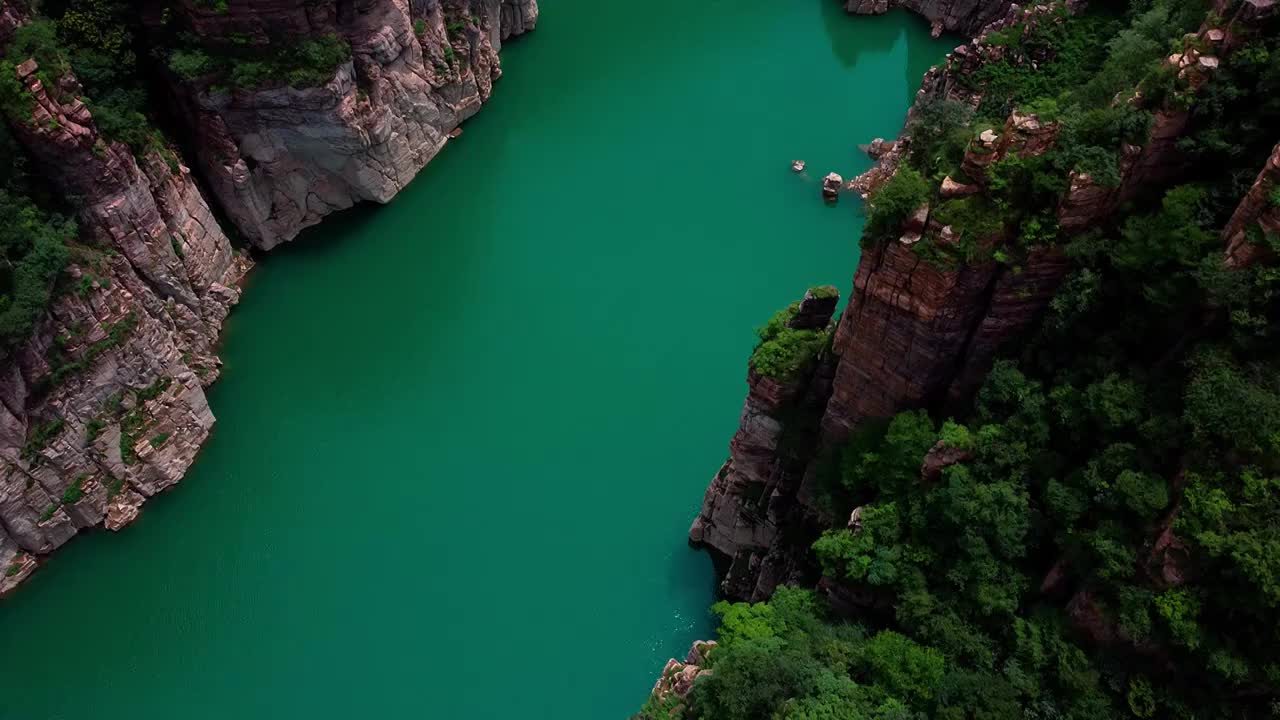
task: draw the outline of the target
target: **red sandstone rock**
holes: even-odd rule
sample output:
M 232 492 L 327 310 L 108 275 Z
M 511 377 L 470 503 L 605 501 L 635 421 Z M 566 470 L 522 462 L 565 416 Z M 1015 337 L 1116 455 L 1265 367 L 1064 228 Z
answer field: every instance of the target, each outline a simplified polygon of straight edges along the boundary
M 714 641 L 694 641 L 684 662 L 669 658 L 651 692 L 651 699 L 657 703 L 666 703 L 673 697 L 683 700 L 691 691 L 696 680 L 700 677 L 711 674 L 712 670 L 704 667 L 708 655 L 718 644 Z M 670 717 L 679 717 L 681 712 L 677 709 Z
M 960 183 L 947 176 L 942 181 L 940 190 L 942 198 L 951 198 L 962 197 L 976 194 L 982 191 L 981 186 L 974 184 L 966 184 Z
M 890 243 L 865 251 L 854 279 L 854 293 L 838 327 L 833 348 L 839 358 L 832 393 L 821 425 L 825 441 L 841 442 L 853 426 L 866 419 L 890 416 L 903 409 L 919 406 L 949 385 L 956 356 L 962 351 L 971 328 L 984 309 L 983 297 L 997 270 L 994 262 L 943 270 L 924 262 L 914 251 L 900 243 Z
M 830 200 L 836 200 L 843 183 L 843 179 L 839 174 L 832 172 L 825 176 L 822 183 L 822 194 L 825 199 Z
M 939 441 L 924 457 L 921 468 L 921 481 L 927 484 L 934 484 L 940 481 L 944 470 L 949 467 L 971 460 L 974 456 L 973 451 L 948 446 Z
M 1222 236 L 1226 249 L 1226 262 L 1229 267 L 1246 267 L 1269 256 L 1269 251 L 1263 246 L 1251 242 L 1249 236 L 1250 229 L 1265 233 L 1280 233 L 1280 208 L 1272 204 L 1272 198 L 1280 189 L 1280 143 L 1273 151 L 1248 192 L 1242 200 L 1224 228 Z

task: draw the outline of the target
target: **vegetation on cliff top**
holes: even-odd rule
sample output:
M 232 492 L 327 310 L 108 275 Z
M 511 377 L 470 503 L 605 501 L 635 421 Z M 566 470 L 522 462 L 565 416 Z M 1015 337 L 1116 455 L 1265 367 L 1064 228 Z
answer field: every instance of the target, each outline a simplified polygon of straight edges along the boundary
M 766 325 L 756 330 L 760 340 L 749 361 L 750 368 L 761 375 L 784 381 L 796 378 L 801 372 L 810 367 L 820 351 L 827 343 L 829 336 L 828 330 L 812 330 L 791 328 L 786 325 L 796 314 L 800 307 L 800 303 L 794 303 L 775 314 Z
M 136 8 L 122 0 L 72 0 L 43 7 L 52 15 L 37 18 L 17 29 L 0 58 L 0 111 L 11 124 L 31 124 L 34 100 L 16 77 L 15 67 L 28 59 L 36 59 L 40 82 L 51 89 L 65 73 L 72 72 L 81 87 L 76 91 L 89 108 L 98 129 L 107 140 L 126 143 L 135 153 L 158 152 L 175 172 L 179 164 L 175 155 L 147 115 L 149 98 L 133 47 L 137 20 Z M 29 171 L 26 157 L 6 126 L 0 123 L 0 153 L 11 161 L 0 172 L 0 249 L 6 261 L 0 269 L 0 355 L 27 338 L 54 295 L 57 279 L 72 257 L 68 246 L 77 239 L 77 229 L 65 200 Z
M 278 42 L 268 46 L 251 45 L 245 40 L 218 47 L 201 46 L 195 36 L 183 35 L 183 47 L 173 50 L 168 59 L 169 69 L 186 81 L 212 77 L 215 86 L 223 84 L 238 88 L 251 89 L 280 85 L 304 88 L 322 85 L 332 79 L 338 67 L 350 59 L 350 45 L 333 33 L 293 42 Z
M 1185 33 L 1195 29 L 1206 16 L 1206 8 L 1196 0 L 1134 1 L 1126 19 L 1108 5 L 1098 5 L 1077 16 L 1060 9 L 993 34 L 987 41 L 1003 51 L 998 59 L 982 64 L 976 71 L 959 75 L 957 80 L 982 96 L 977 109 L 953 100 L 934 100 L 919 107 L 908 130 L 911 140 L 902 170 L 872 197 L 864 243 L 875 243 L 895 234 L 908 213 L 928 202 L 938 211 L 937 185 L 947 176 L 963 184 L 983 180 L 987 188 L 983 199 L 953 200 L 941 207 L 944 215 L 933 218 L 952 227 L 961 242 L 944 248 L 927 237 L 913 248 L 938 264 L 973 261 L 995 252 L 994 244 L 977 242 L 1001 233 L 1015 241 L 1000 257 L 1016 249 L 1060 242 L 1061 237 L 1052 213 L 1067 189 L 1071 172 L 1086 174 L 1100 187 L 1115 187 L 1120 181 L 1121 148 L 1126 144 L 1143 144 L 1150 132 L 1153 108 L 1163 104 L 1188 105 L 1194 98 L 1183 90 L 1186 82 L 1173 76 L 1163 65 L 1166 55 L 1182 47 Z M 1012 153 L 986 169 L 984 178 L 968 178 L 962 166 L 966 148 L 978 150 L 973 140 L 985 130 L 1002 128 L 1008 115 L 1015 110 L 1056 126 L 1055 139 L 1048 151 L 1031 158 Z M 1137 93 L 1142 102 L 1127 101 Z
M 1280 121 L 1280 35 L 1274 25 L 1225 60 L 1216 78 L 1195 100 L 1179 147 L 1192 161 L 1183 185 L 1137 197 L 1107 225 L 1068 239 L 1030 224 L 1056 205 L 1064 174 L 1088 161 L 1086 148 L 1109 149 L 1145 133 L 1147 118 L 1126 108 L 1090 104 L 1136 84 L 1164 82 L 1157 63 L 1202 5 L 1137 2 L 1127 19 L 1083 18 L 1081 28 L 1112 28 L 1086 46 L 1069 19 L 1042 48 L 1041 59 L 1097 57 L 1093 65 L 1028 74 L 1010 67 L 989 71 L 1000 112 L 1023 102 L 1065 123 L 1066 150 L 1035 162 L 1013 162 L 992 169 L 992 197 L 944 204 L 940 211 L 959 226 L 990 229 L 993 222 L 1017 229 L 1024 243 L 1061 242 L 1075 266 L 1032 338 L 995 365 L 968 414 L 948 421 L 921 410 L 862 426 L 819 477 L 834 524 L 814 545 L 812 558 L 844 613 L 827 609 L 820 594 L 782 587 L 768 603 L 719 605 L 720 641 L 686 701 L 647 709 L 644 717 L 812 719 L 850 718 L 1032 720 L 1264 718 L 1280 716 L 1280 357 L 1280 276 L 1272 261 L 1227 268 L 1220 231 L 1270 153 Z M 955 173 L 966 145 L 984 123 L 962 107 L 937 105 L 918 115 L 907 176 L 871 214 L 892 212 L 888 227 L 918 206 L 917 179 Z M 1280 238 L 1255 228 L 1250 235 L 1269 259 L 1280 249 Z

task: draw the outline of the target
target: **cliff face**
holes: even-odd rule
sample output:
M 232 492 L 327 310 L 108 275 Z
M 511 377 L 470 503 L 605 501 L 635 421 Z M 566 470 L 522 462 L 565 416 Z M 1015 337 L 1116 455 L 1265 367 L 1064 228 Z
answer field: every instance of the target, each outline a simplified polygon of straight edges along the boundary
M 1262 245 L 1251 241 L 1250 232 L 1280 234 L 1280 205 L 1275 199 L 1280 191 L 1280 145 L 1276 145 L 1266 164 L 1233 214 L 1223 232 L 1223 239 L 1227 248 L 1227 264 L 1231 267 L 1244 267 L 1267 257 L 1269 253 Z
M 814 537 L 833 523 L 813 501 L 813 487 L 827 451 L 841 445 L 862 424 L 917 407 L 952 413 L 964 408 L 986 376 L 999 349 L 1028 332 L 1072 268 L 1059 243 L 1008 250 L 1012 261 L 992 251 L 1011 247 L 1016 228 L 1002 227 L 970 240 L 969 250 L 961 250 L 960 229 L 947 224 L 940 210 L 924 205 L 906 219 L 895 236 L 865 248 L 858 265 L 848 306 L 839 318 L 830 351 L 814 374 L 781 386 L 751 376 L 746 408 L 727 463 L 714 478 L 689 536 L 693 545 L 709 547 L 720 562 L 723 595 L 732 599 L 763 600 L 782 582 L 813 578 L 805 555 Z M 1084 173 L 1071 174 L 1053 216 L 1064 239 L 1098 225 L 1141 190 L 1168 186 L 1183 167 L 1176 145 L 1188 125 L 1186 107 L 1175 103 L 1148 108 L 1153 118 L 1146 143 L 1117 148 L 1118 180 L 1104 185 Z M 1058 20 L 1050 7 L 1011 8 L 978 37 L 960 47 L 926 75 L 908 119 L 916 118 L 924 104 L 944 99 L 977 108 L 983 96 L 962 80 L 986 63 L 1003 57 L 1007 49 L 989 40 L 994 32 Z M 941 201 L 986 192 L 986 168 L 1006 157 L 1035 158 L 1054 148 L 1059 128 L 1032 115 L 1013 112 L 1001 128 L 984 132 L 970 143 L 963 160 L 964 183 L 948 177 L 941 183 Z M 1226 31 L 1206 26 L 1167 62 L 1189 93 L 1209 82 L 1217 66 L 1217 54 L 1230 50 L 1230 22 Z M 1274 157 L 1240 208 L 1228 234 L 1243 239 L 1246 226 L 1275 227 L 1274 208 L 1268 201 L 1277 180 Z M 895 174 L 911 142 L 906 138 L 880 146 L 877 166 L 849 184 L 850 189 L 871 193 Z M 817 438 L 807 456 L 780 451 L 776 438 L 789 426 L 805 428 Z M 1240 263 L 1260 246 L 1238 240 Z M 784 424 L 779 407 L 788 407 Z
M 793 514 L 805 510 L 796 499 L 811 447 L 812 428 L 803 426 L 804 418 L 814 418 L 820 411 L 827 395 L 831 365 L 827 354 L 822 354 L 794 376 L 770 377 L 753 369 L 748 376 L 749 392 L 742 411 L 739 429 L 730 443 L 730 457 L 715 476 L 705 494 L 702 511 L 690 530 L 690 542 L 710 550 L 723 577 L 723 592 L 730 597 L 767 596 L 777 584 L 795 574 L 795 563 L 780 555 L 803 543 L 779 542 L 783 529 L 802 527 Z M 793 329 L 827 330 L 839 299 L 834 292 L 818 297 L 811 291 L 801 302 L 797 313 L 787 323 Z
M 333 37 L 350 48 L 350 58 L 340 63 L 328 81 L 314 87 L 297 88 L 277 83 L 258 88 L 236 87 L 215 74 L 174 83 L 182 114 L 192 131 L 198 164 L 222 206 L 248 240 L 266 250 L 290 239 L 328 214 L 362 201 L 388 202 L 445 144 L 450 133 L 490 98 L 493 81 L 502 75 L 498 53 L 504 39 L 533 29 L 539 13 L 535 0 L 361 0 L 355 3 L 248 0 L 231 0 L 223 13 L 206 3 L 182 2 L 181 13 L 194 34 L 216 54 L 234 37 L 242 44 L 267 50 L 310 38 Z M 153 12 L 149 22 L 160 24 L 160 13 Z
M 121 528 L 135 518 L 145 499 L 182 480 L 215 422 L 203 390 L 218 377 L 217 342 L 222 323 L 240 295 L 238 284 L 252 263 L 234 250 L 190 172 L 173 149 L 159 145 L 138 154 L 101 134 L 71 72 L 52 78 L 31 59 L 18 65 L 16 76 L 31 101 L 30 117 L 8 118 L 12 134 L 39 172 L 78 215 L 80 237 L 58 293 L 28 339 L 0 361 L 0 595 L 28 577 L 41 559 L 87 527 Z M 257 45 L 262 56 L 317 38 L 337 38 L 350 52 L 319 84 L 296 88 L 280 83 L 233 90 L 212 75 L 174 83 L 178 120 L 189 122 L 198 168 L 221 207 L 256 247 L 272 248 L 328 214 L 363 200 L 388 201 L 440 150 L 453 128 L 480 109 L 501 73 L 497 53 L 504 39 L 533 29 L 539 13 L 535 0 L 359 0 L 352 2 L 287 0 L 233 0 L 225 4 L 185 1 L 165 15 L 161 3 L 144 3 L 143 16 L 158 27 L 178 19 L 197 41 L 212 47 Z M 30 18 L 26 6 L 0 2 L 0 50 Z
M 189 170 L 156 150 L 137 160 L 125 145 L 104 141 L 78 94 L 74 77 L 63 76 L 54 87 L 45 87 L 32 60 L 17 70 L 34 103 L 31 121 L 13 123 L 13 133 L 49 181 L 75 206 L 87 246 L 77 248 L 73 265 L 66 271 L 70 286 L 51 306 L 31 338 L 6 361 L 0 381 L 0 569 L 0 592 L 10 590 L 35 568 L 36 556 L 48 554 L 83 529 L 100 524 L 116 530 L 133 519 L 144 499 L 181 480 L 214 423 L 202 389 L 219 375 L 215 344 L 224 318 L 239 296 L 237 284 L 250 262 L 234 252 L 192 179 Z M 9 13 L 0 22 L 20 20 Z
M 978 32 L 987 25 L 1002 18 L 1013 3 L 1002 0 L 995 1 L 989 0 L 845 0 L 845 7 L 848 13 L 862 15 L 878 15 L 897 8 L 904 8 L 922 16 L 931 23 L 934 37 L 940 36 L 942 32 L 955 32 L 971 35 Z

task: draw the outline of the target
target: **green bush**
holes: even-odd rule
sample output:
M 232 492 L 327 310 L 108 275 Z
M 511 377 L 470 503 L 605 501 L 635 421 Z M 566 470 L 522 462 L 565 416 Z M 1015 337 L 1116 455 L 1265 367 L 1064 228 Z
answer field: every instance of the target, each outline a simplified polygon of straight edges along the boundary
M 81 474 L 65 489 L 62 499 L 62 505 L 72 505 L 78 502 L 84 496 L 83 485 L 89 474 Z
M 1004 217 L 1000 210 L 988 200 L 984 193 L 961 198 L 950 199 L 939 204 L 931 213 L 931 219 L 951 227 L 958 236 L 961 252 L 967 255 L 971 255 L 979 242 L 989 240 L 1000 233 L 1005 227 Z
M 19 122 L 27 122 L 31 116 L 34 109 L 34 98 L 17 78 L 15 64 L 6 60 L 0 60 L 0 111 L 11 120 Z
M 908 160 L 911 166 L 931 177 L 937 174 L 957 174 L 963 160 L 964 153 L 972 135 L 970 128 L 974 115 L 973 108 L 964 103 L 951 100 L 931 100 L 916 107 L 913 120 L 906 130 L 910 140 L 908 147 Z
M 31 428 L 22 452 L 23 457 L 30 462 L 35 462 L 38 458 L 40 451 L 47 447 L 48 443 L 63 430 L 65 423 L 62 418 L 54 418 Z
M 49 78 L 56 78 L 68 71 L 70 67 L 63 47 L 57 35 L 57 25 L 52 21 L 41 17 L 15 29 L 6 49 L 6 57 L 15 64 L 34 57 L 40 67 L 40 72 Z
M 210 55 L 200 48 L 191 48 L 189 49 L 176 49 L 169 55 L 168 64 L 171 71 L 184 80 L 194 80 L 214 70 L 216 66 Z
M 173 51 L 169 57 L 169 68 L 183 79 L 192 80 L 210 74 L 222 75 L 236 88 L 255 89 L 279 84 L 300 88 L 320 86 L 329 81 L 339 66 L 350 59 L 350 46 L 335 34 L 329 34 L 285 45 L 275 44 L 268 47 L 241 45 L 215 48 L 182 49 Z
M 930 185 L 919 172 L 910 167 L 899 167 L 892 177 L 881 186 L 869 199 L 866 227 L 864 231 L 862 241 L 864 246 L 889 236 L 897 232 L 904 221 L 922 205 L 928 201 L 931 193 Z
M 71 259 L 67 244 L 75 236 L 76 226 L 73 221 L 43 212 L 30 199 L 0 190 L 0 252 L 8 262 L 0 270 L 0 329 L 0 349 L 7 351 L 27 338 L 52 297 L 55 280 Z
M 752 354 L 750 362 L 751 369 L 762 375 L 783 380 L 793 378 L 810 365 L 827 341 L 827 333 L 819 331 L 801 330 L 783 328 L 771 339 L 760 344 Z
M 756 333 L 761 342 L 765 342 L 774 339 L 786 326 L 789 321 L 796 315 L 800 307 L 800 302 L 794 302 L 785 308 L 776 312 L 765 325 L 757 328 Z

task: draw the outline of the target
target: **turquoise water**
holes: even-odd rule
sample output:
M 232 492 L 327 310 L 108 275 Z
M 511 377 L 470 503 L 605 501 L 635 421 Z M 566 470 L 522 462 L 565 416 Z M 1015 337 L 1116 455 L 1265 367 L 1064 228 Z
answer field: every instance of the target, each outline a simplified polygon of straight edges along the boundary
M 947 49 L 913 16 L 848 19 L 835 0 L 655 0 L 642 6 L 595 0 L 543 0 L 540 27 L 504 50 L 506 72 L 490 104 L 393 204 L 346 213 L 262 261 L 226 331 L 225 373 L 210 395 L 220 425 L 183 485 L 148 504 L 140 520 L 121 534 L 96 533 L 71 543 L 0 608 L 0 718 L 199 719 L 308 717 L 621 718 L 639 708 L 664 661 L 713 631 L 706 612 L 715 583 L 708 558 L 685 547 L 685 533 L 736 426 L 753 328 L 812 284 L 850 285 L 861 218 L 852 197 L 831 208 L 819 201 L 817 179 L 831 169 L 848 176 L 870 165 L 855 145 L 897 131 L 921 75 Z M 811 178 L 790 173 L 792 159 L 808 160 Z

